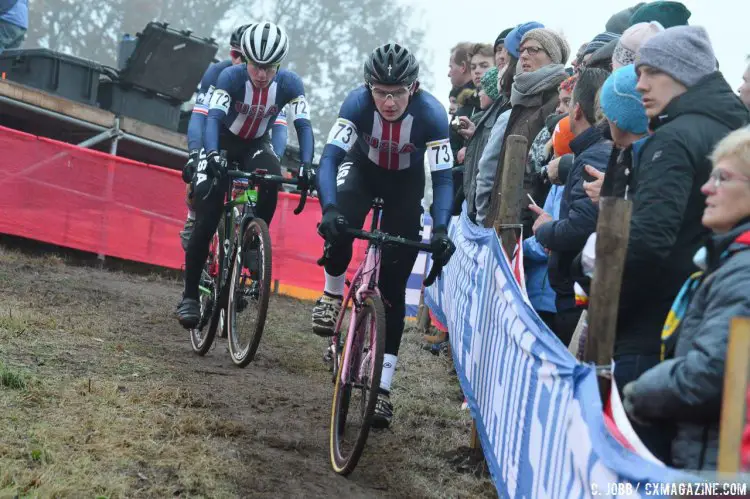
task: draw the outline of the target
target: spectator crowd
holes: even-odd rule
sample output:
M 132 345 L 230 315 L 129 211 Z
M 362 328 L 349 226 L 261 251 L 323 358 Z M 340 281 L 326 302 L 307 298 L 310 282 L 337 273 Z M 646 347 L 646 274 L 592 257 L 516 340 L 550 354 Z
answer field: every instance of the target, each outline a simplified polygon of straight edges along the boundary
M 526 285 L 530 302 L 552 333 L 568 346 L 581 316 L 595 267 L 596 232 L 600 195 L 623 197 L 633 202 L 630 230 L 619 303 L 614 352 L 615 379 L 634 429 L 656 458 L 676 467 L 696 470 L 716 468 L 725 360 L 731 318 L 750 315 L 750 71 L 749 65 L 738 93 L 724 79 L 706 29 L 689 23 L 691 12 L 680 2 L 655 1 L 636 5 L 613 15 L 600 32 L 574 53 L 565 38 L 536 19 L 501 31 L 494 43 L 458 43 L 449 58 L 451 143 L 454 152 L 455 214 L 464 213 L 474 224 L 494 227 L 509 136 L 524 136 L 528 151 L 524 173 L 521 218 Z

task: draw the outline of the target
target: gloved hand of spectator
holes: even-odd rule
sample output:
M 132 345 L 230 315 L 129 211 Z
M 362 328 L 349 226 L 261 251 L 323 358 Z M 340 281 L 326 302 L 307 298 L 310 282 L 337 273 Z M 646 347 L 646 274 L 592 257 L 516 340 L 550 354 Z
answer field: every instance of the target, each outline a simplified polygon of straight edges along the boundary
M 432 258 L 435 263 L 442 266 L 446 265 L 455 251 L 455 245 L 450 239 L 447 234 L 447 228 L 444 226 L 438 226 L 433 231 L 431 239 L 431 245 L 433 249 Z
M 182 173 L 182 178 L 185 183 L 188 184 L 191 182 L 196 170 L 198 165 L 200 150 L 193 150 L 189 152 L 189 156 L 188 160 L 183 168 Z
M 630 382 L 623 388 L 622 397 L 623 403 L 623 407 L 626 413 L 631 420 L 637 424 L 644 426 L 648 426 L 651 424 L 649 422 L 640 418 L 636 413 L 633 403 L 632 398 L 634 390 L 634 382 Z
M 338 209 L 335 205 L 328 205 L 323 210 L 323 216 L 318 228 L 318 233 L 329 243 L 334 244 L 340 240 L 349 224 L 345 217 Z

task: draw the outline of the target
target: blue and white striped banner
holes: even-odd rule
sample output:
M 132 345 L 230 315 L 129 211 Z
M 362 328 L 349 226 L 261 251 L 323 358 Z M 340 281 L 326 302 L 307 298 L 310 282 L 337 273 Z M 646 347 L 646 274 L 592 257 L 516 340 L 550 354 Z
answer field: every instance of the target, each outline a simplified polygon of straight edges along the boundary
M 406 318 L 416 318 L 420 300 L 422 285 L 430 259 L 430 254 L 425 252 L 420 251 L 418 255 L 410 276 L 407 282 L 406 293 Z M 432 221 L 431 216 L 427 213 L 423 213 L 421 221 L 421 230 L 422 242 L 429 243 L 431 238 Z
M 448 327 L 454 360 L 461 385 L 469 405 L 495 485 L 501 498 L 552 498 L 613 497 L 619 483 L 620 497 L 659 496 L 653 484 L 690 480 L 689 476 L 646 460 L 627 450 L 612 437 L 605 426 L 595 372 L 592 367 L 577 362 L 525 301 L 505 258 L 495 231 L 475 226 L 463 215 L 452 220 L 449 232 L 457 250 L 439 281 L 425 292 L 425 301 L 440 321 Z

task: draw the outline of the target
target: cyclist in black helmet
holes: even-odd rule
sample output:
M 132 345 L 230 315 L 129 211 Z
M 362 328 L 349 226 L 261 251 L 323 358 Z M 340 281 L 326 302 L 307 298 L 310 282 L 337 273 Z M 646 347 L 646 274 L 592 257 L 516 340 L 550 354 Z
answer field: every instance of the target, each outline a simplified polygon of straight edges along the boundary
M 186 203 L 188 207 L 188 215 L 183 229 L 180 233 L 183 249 L 187 251 L 187 246 L 195 224 L 195 214 L 192 201 L 192 181 L 201 151 L 204 146 L 204 133 L 209 107 L 210 100 L 217 83 L 219 76 L 224 69 L 231 66 L 241 64 L 246 61 L 242 54 L 241 45 L 242 35 L 252 24 L 246 24 L 238 27 L 232 32 L 230 39 L 230 58 L 210 65 L 204 74 L 200 83 L 198 93 L 189 124 L 187 134 L 188 142 L 189 158 L 183 170 L 183 180 L 188 184 L 187 188 Z M 271 131 L 272 141 L 272 146 L 276 155 L 281 156 L 286 146 L 288 136 L 286 116 L 283 110 L 277 118 Z
M 436 262 L 447 262 L 455 248 L 447 236 L 452 200 L 452 174 L 453 156 L 449 140 L 449 122 L 445 108 L 429 93 L 418 88 L 419 64 L 408 48 L 390 42 L 374 50 L 364 65 L 364 84 L 351 92 L 342 104 L 338 118 L 331 131 L 320 162 L 318 177 L 318 191 L 324 214 L 318 231 L 331 247 L 325 269 L 325 288 L 312 313 L 313 332 L 321 336 L 332 336 L 336 318 L 342 306 L 346 270 L 352 257 L 352 239 L 343 234 L 337 220 L 343 218 L 346 225 L 361 229 L 374 197 L 384 199 L 381 229 L 390 234 L 419 241 L 421 206 L 425 183 L 424 159 L 426 154 L 430 165 L 433 189 L 433 243 L 445 249 L 432 255 Z M 379 284 L 386 306 L 386 345 L 380 390 L 373 423 L 374 428 L 390 426 L 393 410 L 390 398 L 391 385 L 404 326 L 406 285 L 418 252 L 407 248 L 385 247 L 383 251 Z

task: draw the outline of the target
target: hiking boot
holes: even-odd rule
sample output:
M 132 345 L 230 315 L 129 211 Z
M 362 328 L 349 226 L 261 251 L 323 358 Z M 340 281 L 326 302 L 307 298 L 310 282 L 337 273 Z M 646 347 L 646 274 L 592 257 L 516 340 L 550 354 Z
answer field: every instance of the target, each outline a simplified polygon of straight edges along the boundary
M 201 315 L 200 305 L 197 299 L 189 298 L 183 298 L 177 309 L 178 322 L 186 329 L 194 329 L 199 323 Z
M 313 331 L 316 335 L 326 337 L 333 336 L 336 322 L 342 306 L 343 297 L 329 294 L 325 292 L 317 301 L 312 313 L 312 319 Z
M 393 407 L 390 400 L 389 394 L 381 390 L 379 392 L 371 424 L 371 427 L 377 429 L 384 429 L 390 426 L 393 415 Z
M 187 251 L 188 244 L 194 228 L 195 220 L 191 218 L 187 218 L 182 231 L 180 231 L 180 235 L 182 247 L 185 252 Z

